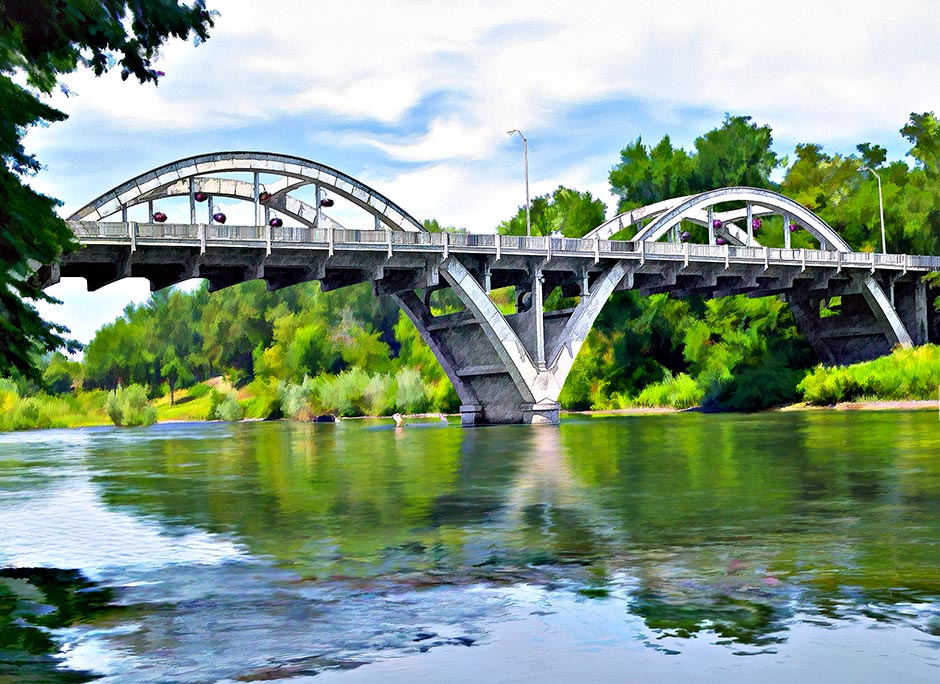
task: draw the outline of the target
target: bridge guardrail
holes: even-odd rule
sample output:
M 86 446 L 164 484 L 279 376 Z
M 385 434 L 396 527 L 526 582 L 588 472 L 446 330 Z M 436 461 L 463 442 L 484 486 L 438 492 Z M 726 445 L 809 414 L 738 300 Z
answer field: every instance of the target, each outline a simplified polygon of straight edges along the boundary
M 263 240 L 265 228 L 262 226 L 229 226 L 218 224 L 211 224 L 206 226 L 206 238 L 211 239 Z
M 168 237 L 179 238 L 190 238 L 194 239 L 198 238 L 198 226 L 189 224 L 168 224 L 157 226 L 150 224 L 128 224 L 131 226 L 136 226 L 136 236 L 144 238 L 164 238 Z

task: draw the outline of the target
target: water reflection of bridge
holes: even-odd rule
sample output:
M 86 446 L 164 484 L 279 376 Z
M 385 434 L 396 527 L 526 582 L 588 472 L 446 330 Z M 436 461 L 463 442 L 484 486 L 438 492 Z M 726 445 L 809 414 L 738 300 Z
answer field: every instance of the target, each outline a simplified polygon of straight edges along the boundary
M 260 277 L 273 289 L 317 279 L 324 290 L 370 281 L 376 294 L 392 296 L 414 323 L 435 354 L 461 398 L 463 423 L 558 422 L 558 396 L 579 350 L 600 311 L 614 290 L 637 289 L 645 293 L 783 296 L 823 362 L 846 363 L 884 355 L 897 345 L 910 346 L 930 342 L 937 330 L 921 275 L 940 268 L 940 256 L 855 253 L 829 225 L 803 206 L 771 191 L 752 188 L 726 188 L 671 200 L 621 214 L 580 239 L 426 232 L 421 223 L 393 202 L 357 180 L 316 162 L 283 155 L 233 152 L 204 155 L 168 164 L 124 183 L 76 212 L 69 223 L 83 248 L 40 270 L 46 285 L 68 276 L 85 277 L 91 290 L 126 277 L 146 277 L 154 290 L 191 278 L 207 278 L 211 291 Z M 361 209 L 373 218 L 369 229 L 346 229 L 325 214 L 333 199 L 322 199 L 324 190 Z M 226 217 L 214 208 L 214 197 L 248 201 L 254 208 L 251 225 L 225 225 Z M 466 308 L 463 312 L 434 316 L 429 295 L 442 288 L 452 288 Z M 515 287 L 516 312 L 503 315 L 489 296 L 491 289 Z M 559 287 L 563 296 L 579 298 L 574 308 L 547 312 L 543 307 L 546 297 Z M 175 202 L 188 220 L 171 222 L 156 206 Z M 756 238 L 782 230 L 784 248 L 764 247 Z M 822 317 L 822 305 L 835 295 L 843 298 L 839 315 Z M 816 248 L 793 248 L 790 235 L 810 236 Z M 639 230 L 631 240 L 609 239 L 634 224 Z M 145 221 L 130 221 L 130 213 L 146 210 Z M 205 223 L 196 219 L 201 203 L 208 209 Z M 312 200 L 298 196 L 312 189 Z

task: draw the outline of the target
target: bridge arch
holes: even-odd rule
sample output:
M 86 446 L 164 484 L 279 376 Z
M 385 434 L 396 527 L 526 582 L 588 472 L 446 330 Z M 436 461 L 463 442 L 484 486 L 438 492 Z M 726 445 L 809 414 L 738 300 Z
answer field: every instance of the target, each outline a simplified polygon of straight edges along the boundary
M 727 187 L 677 199 L 673 204 L 663 211 L 632 238 L 632 242 L 659 240 L 683 220 L 689 220 L 701 224 L 707 224 L 707 210 L 717 204 L 734 201 L 741 201 L 757 206 L 758 211 L 751 211 L 753 217 L 775 214 L 794 219 L 823 245 L 831 247 L 833 251 L 852 252 L 851 248 L 838 233 L 812 211 L 784 195 L 769 190 L 749 187 Z M 723 214 L 723 221 L 739 220 L 747 215 L 741 209 Z
M 650 219 L 630 241 L 636 243 L 658 241 L 681 222 L 686 221 L 704 226 L 708 225 L 709 209 L 718 204 L 734 201 L 740 201 L 749 204 L 752 218 L 780 215 L 797 223 L 823 245 L 834 251 L 851 252 L 851 247 L 824 220 L 807 208 L 782 194 L 766 189 L 738 186 L 734 186 L 670 199 L 623 212 L 597 227 L 583 237 L 607 239 L 631 225 Z M 734 244 L 744 244 L 747 231 L 735 226 L 735 222 L 746 218 L 748 210 L 743 208 L 712 214 L 713 219 L 718 219 L 728 228 L 723 234 Z M 761 246 L 752 236 L 750 245 Z
M 74 213 L 69 220 L 82 221 L 99 221 L 126 209 L 164 197 L 179 196 L 192 196 L 194 192 L 205 191 L 227 197 L 251 201 L 278 209 L 309 226 L 314 225 L 320 210 L 291 196 L 293 190 L 309 185 L 335 193 L 374 216 L 377 225 L 381 224 L 392 230 L 425 232 L 422 223 L 385 196 L 358 180 L 329 166 L 296 156 L 256 152 L 216 152 L 187 158 L 166 164 L 139 175 L 106 192 Z M 237 172 L 265 173 L 280 177 L 269 191 L 271 197 L 263 203 L 259 201 L 258 185 L 211 175 Z

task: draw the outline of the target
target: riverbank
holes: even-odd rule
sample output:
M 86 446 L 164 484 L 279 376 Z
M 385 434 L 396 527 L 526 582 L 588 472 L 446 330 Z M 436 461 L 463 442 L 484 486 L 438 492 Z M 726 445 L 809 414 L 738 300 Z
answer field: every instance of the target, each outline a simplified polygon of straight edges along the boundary
M 867 411 L 894 410 L 910 411 L 915 410 L 929 410 L 940 411 L 940 400 L 870 400 L 868 401 L 843 402 L 827 405 L 816 405 L 805 402 L 796 403 L 757 411 L 753 413 L 789 412 L 798 411 L 848 411 L 863 410 Z M 562 411 L 563 415 L 611 416 L 626 415 L 650 415 L 692 412 L 703 412 L 702 407 L 695 407 L 680 409 L 669 407 L 630 407 L 619 409 L 572 411 Z M 739 412 L 721 412 L 725 413 L 741 413 Z

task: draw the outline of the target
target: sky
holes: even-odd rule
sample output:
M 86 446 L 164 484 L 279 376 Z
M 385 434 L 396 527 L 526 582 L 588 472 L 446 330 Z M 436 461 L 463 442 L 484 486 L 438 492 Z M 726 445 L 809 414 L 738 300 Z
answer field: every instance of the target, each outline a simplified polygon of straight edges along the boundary
M 530 196 L 548 194 L 560 185 L 588 191 L 614 209 L 607 177 L 624 147 L 639 136 L 650 145 L 669 135 L 674 145 L 692 149 L 696 137 L 720 125 L 726 113 L 749 116 L 773 130 L 775 152 L 792 158 L 796 143 L 818 143 L 829 153 L 851 154 L 860 141 L 887 147 L 890 160 L 904 158 L 910 146 L 898 132 L 913 112 L 940 111 L 940 4 L 939 0 L 742 2 L 737 0 L 592 1 L 518 0 L 448 2 L 432 0 L 355 0 L 319 4 L 308 0 L 207 0 L 220 13 L 207 43 L 169 42 L 155 67 L 166 73 L 157 87 L 122 81 L 116 71 L 99 78 L 79 71 L 63 79 L 72 95 L 56 94 L 50 102 L 70 115 L 67 121 L 29 131 L 25 144 L 44 166 L 30 184 L 63 202 L 63 217 L 131 177 L 183 157 L 224 150 L 266 151 L 299 156 L 332 166 L 370 185 L 418 218 L 487 233 L 525 204 L 522 140 L 506 131 L 520 128 L 528 138 Z M 67 325 L 78 340 L 88 342 L 100 326 L 115 319 L 129 302 L 144 302 L 150 294 L 145 280 L 127 279 L 88 294 L 82 279 L 68 278 L 48 290 L 64 304 L 39 308 L 46 318 Z M 342 224 L 371 226 L 371 218 L 341 215 Z

